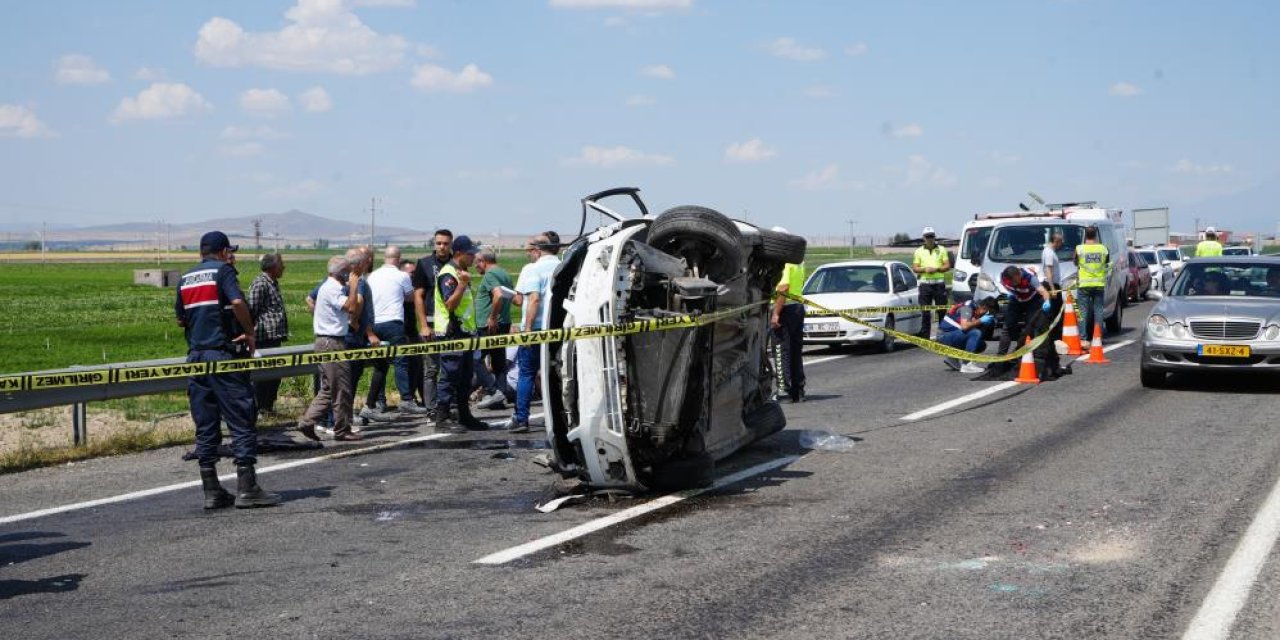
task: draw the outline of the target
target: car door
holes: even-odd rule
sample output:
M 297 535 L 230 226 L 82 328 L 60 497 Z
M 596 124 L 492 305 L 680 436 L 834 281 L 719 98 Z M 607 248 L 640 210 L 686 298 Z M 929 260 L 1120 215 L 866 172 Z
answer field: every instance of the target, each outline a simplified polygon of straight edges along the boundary
M 897 306 L 911 306 L 919 303 L 919 297 L 918 282 L 914 274 L 904 265 L 895 263 L 891 268 L 894 293 L 893 304 Z M 901 315 L 901 325 L 904 332 L 914 333 L 919 331 L 922 320 L 922 315 L 918 313 Z

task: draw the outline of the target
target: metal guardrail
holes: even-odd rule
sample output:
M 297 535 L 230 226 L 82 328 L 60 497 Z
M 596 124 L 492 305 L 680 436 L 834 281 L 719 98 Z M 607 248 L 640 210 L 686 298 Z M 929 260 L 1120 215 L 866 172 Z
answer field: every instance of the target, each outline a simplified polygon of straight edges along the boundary
M 149 395 L 166 392 L 183 391 L 187 388 L 187 381 L 183 378 L 148 380 L 19 392 L 0 392 L 0 414 L 72 405 L 73 440 L 77 446 L 87 442 L 87 413 L 84 405 L 90 402 Z M 316 365 L 302 365 L 250 372 L 253 380 L 279 379 L 312 374 L 316 369 Z M 314 352 L 314 347 L 310 344 L 261 350 L 262 356 L 304 354 Z M 181 364 L 187 362 L 184 357 L 112 364 L 121 367 L 158 366 Z M 100 365 L 92 367 L 78 367 L 34 373 L 74 373 L 85 368 L 101 369 Z

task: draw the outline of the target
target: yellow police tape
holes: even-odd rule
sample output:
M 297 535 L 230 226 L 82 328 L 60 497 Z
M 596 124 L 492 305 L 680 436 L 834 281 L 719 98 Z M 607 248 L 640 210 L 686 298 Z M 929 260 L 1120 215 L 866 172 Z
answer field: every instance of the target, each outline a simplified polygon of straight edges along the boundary
M 680 315 L 605 325 L 590 325 L 556 329 L 348 350 L 153 366 L 129 366 L 111 365 L 68 372 L 0 376 L 0 393 L 99 385 L 228 373 L 247 372 L 278 368 L 379 359 L 401 356 L 439 355 L 449 353 L 608 337 L 698 327 L 742 314 L 771 301 L 761 301 L 725 310 L 693 315 Z
M 1062 319 L 1065 306 L 1061 307 L 1058 314 L 1049 325 L 1045 332 L 1033 338 L 1031 342 L 1009 353 L 1002 355 L 991 355 L 975 354 L 964 350 L 951 347 L 913 335 L 886 328 L 878 324 L 863 320 L 852 313 L 876 313 L 871 308 L 846 311 L 833 310 L 802 296 L 784 293 L 787 298 L 804 304 L 811 308 L 826 314 L 840 317 L 850 322 L 889 334 L 897 339 L 910 343 L 924 350 L 941 356 L 986 363 L 1002 362 L 1017 359 L 1039 347 L 1045 341 L 1052 330 Z M 912 311 L 926 308 L 925 307 L 886 307 L 880 309 L 903 310 Z

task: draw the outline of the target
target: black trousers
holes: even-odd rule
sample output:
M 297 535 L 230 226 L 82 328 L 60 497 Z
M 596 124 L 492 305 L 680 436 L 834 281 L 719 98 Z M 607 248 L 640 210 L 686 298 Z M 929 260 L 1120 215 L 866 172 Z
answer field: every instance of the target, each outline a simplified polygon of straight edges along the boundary
M 276 379 L 257 381 L 253 382 L 254 394 L 258 411 L 267 412 L 273 411 L 282 379 Z M 256 343 L 259 349 L 275 348 L 281 346 L 283 340 L 263 340 Z
M 949 297 L 949 286 L 944 282 L 925 282 L 921 281 L 918 286 L 919 292 L 919 303 L 922 306 L 939 305 L 947 305 Z M 940 325 L 946 315 L 947 310 L 941 309 L 934 312 L 936 317 L 934 323 L 936 325 Z
M 789 396 L 794 400 L 804 395 L 805 379 L 802 356 L 803 342 L 804 304 L 787 304 L 782 307 L 779 319 L 780 328 L 774 330 L 774 337 L 781 350 L 780 366 L 783 386 L 779 391 Z

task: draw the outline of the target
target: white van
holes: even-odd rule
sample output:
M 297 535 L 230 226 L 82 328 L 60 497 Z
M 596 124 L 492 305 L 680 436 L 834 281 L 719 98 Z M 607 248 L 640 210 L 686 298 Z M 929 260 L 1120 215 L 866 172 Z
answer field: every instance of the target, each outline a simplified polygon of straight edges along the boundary
M 1074 257 L 1075 247 L 1084 243 L 1085 227 L 1096 226 L 1099 230 L 1099 241 L 1107 248 L 1110 255 L 1111 269 L 1104 296 L 1104 316 L 1107 331 L 1113 333 L 1120 331 L 1123 312 L 1128 262 L 1121 211 L 1112 209 L 1067 207 L 1062 209 L 984 215 L 999 221 L 992 229 L 985 251 L 973 255 L 981 261 L 975 294 L 978 298 L 995 296 L 1003 303 L 1009 295 L 1001 284 L 1001 273 L 1008 266 L 1016 266 L 1040 273 L 1041 252 L 1053 233 L 1061 233 L 1065 241 L 1058 253 L 1062 272 L 1059 277 L 1063 286 L 1071 286 L 1076 280 Z
M 958 249 L 954 254 L 952 294 L 954 302 L 963 302 L 971 299 L 979 271 L 973 259 L 973 255 L 984 253 L 993 228 L 1001 221 L 997 218 L 988 218 L 986 214 L 977 214 L 974 219 L 966 223 L 963 228 Z

